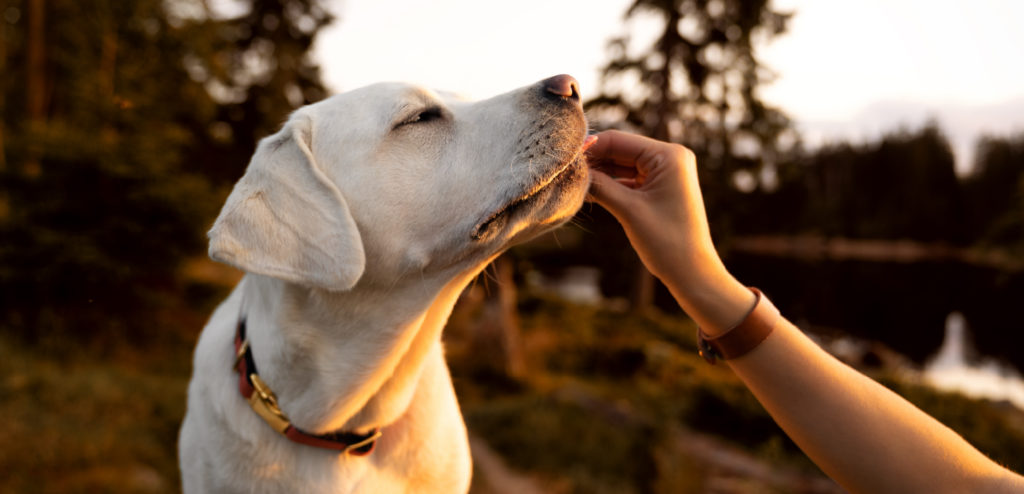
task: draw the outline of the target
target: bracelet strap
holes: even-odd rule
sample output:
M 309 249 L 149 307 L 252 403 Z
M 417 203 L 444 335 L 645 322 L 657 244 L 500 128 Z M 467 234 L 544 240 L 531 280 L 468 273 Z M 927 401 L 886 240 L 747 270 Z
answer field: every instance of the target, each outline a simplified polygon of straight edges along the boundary
M 767 338 L 774 328 L 780 315 L 778 310 L 757 288 L 749 287 L 756 297 L 755 303 L 752 309 L 737 326 L 714 338 L 710 338 L 698 327 L 697 333 L 699 353 L 709 364 L 715 364 L 718 359 L 729 360 L 741 357 L 751 351 Z

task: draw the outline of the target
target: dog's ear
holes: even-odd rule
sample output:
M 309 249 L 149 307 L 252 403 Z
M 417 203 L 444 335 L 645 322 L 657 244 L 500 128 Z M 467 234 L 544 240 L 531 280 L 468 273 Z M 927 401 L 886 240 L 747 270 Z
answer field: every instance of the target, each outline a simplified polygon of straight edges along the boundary
M 313 126 L 309 115 L 295 114 L 280 132 L 261 141 L 244 175 L 235 186 L 208 235 L 210 240 L 209 254 L 214 260 L 232 265 L 246 271 L 334 291 L 348 290 L 354 286 L 364 271 L 365 256 L 360 235 L 345 199 L 335 184 L 330 181 L 319 166 L 312 152 Z

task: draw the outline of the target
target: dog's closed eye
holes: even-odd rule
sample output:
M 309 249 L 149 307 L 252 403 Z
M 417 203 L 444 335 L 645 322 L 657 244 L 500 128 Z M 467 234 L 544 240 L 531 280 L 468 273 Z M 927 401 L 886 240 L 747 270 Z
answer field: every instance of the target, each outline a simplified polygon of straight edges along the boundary
M 440 107 L 430 107 L 413 114 L 412 116 L 403 120 L 395 126 L 396 129 L 402 126 L 414 124 L 420 124 L 433 122 L 441 120 L 445 117 L 443 111 Z

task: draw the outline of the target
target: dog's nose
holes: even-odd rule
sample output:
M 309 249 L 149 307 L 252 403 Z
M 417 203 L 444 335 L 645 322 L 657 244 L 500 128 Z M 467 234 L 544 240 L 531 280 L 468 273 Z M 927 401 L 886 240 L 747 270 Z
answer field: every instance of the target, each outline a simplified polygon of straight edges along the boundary
M 580 97 L 578 81 L 570 75 L 562 74 L 541 81 L 546 92 L 560 97 L 578 101 Z

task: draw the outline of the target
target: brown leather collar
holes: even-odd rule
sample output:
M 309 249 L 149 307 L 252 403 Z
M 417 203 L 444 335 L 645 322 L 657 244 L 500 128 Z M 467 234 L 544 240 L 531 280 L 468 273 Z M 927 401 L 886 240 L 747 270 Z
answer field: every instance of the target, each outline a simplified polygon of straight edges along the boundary
M 372 452 L 381 433 L 379 429 L 375 428 L 366 434 L 359 434 L 348 432 L 336 432 L 324 434 L 314 434 L 306 432 L 294 426 L 278 407 L 276 396 L 267 384 L 258 375 L 249 342 L 246 338 L 246 326 L 244 317 L 239 317 L 234 343 L 236 356 L 233 368 L 239 373 L 239 391 L 258 415 L 275 430 L 294 442 L 311 446 L 339 451 L 356 456 L 364 456 Z

